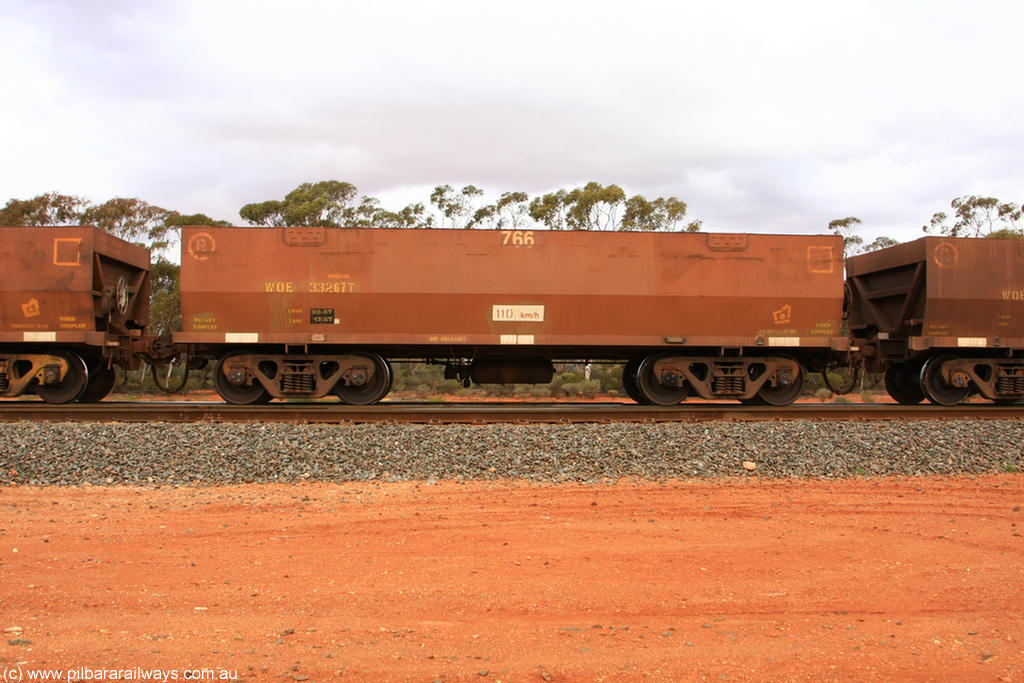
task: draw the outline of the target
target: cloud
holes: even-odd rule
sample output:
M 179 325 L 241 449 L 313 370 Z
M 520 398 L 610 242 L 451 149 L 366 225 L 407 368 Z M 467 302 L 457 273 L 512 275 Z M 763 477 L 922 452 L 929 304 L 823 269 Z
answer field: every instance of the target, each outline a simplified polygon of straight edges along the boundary
M 710 229 L 816 231 L 839 215 L 859 215 L 867 228 L 920 224 L 959 193 L 980 192 L 1018 201 L 1024 138 L 1019 129 L 1024 99 L 1017 82 L 1015 45 L 1024 10 L 1017 2 L 713 3 L 638 2 L 629 7 L 609 2 L 280 2 L 26 2 L 14 2 L 0 31 L 0 62 L 15 102 L 0 113 L 0 143 L 19 164 L 0 171 L 0 181 L 12 196 L 26 197 L 53 189 L 100 198 L 130 194 L 172 208 L 235 220 L 241 204 L 280 196 L 303 181 L 337 178 L 355 183 L 364 193 L 397 197 L 416 188 L 472 182 L 497 192 L 515 188 L 537 193 L 592 180 L 620 183 L 630 192 L 681 197 Z

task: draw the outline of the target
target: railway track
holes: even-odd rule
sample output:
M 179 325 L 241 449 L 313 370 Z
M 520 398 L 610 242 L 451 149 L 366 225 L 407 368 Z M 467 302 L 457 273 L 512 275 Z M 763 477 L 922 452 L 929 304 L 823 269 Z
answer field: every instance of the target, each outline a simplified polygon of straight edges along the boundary
M 216 422 L 357 423 L 383 422 L 437 424 L 669 422 L 839 420 L 1024 419 L 1024 405 L 1003 406 L 980 404 L 946 407 L 929 405 L 859 404 L 800 404 L 782 408 L 721 403 L 698 403 L 669 407 L 642 406 L 631 403 L 605 403 L 593 404 L 551 403 L 547 404 L 499 403 L 448 404 L 397 402 L 365 407 L 342 405 L 335 403 L 278 403 L 253 407 L 210 402 L 106 402 L 95 404 L 53 405 L 35 401 L 0 402 L 0 422 L 36 421 L 61 422 Z

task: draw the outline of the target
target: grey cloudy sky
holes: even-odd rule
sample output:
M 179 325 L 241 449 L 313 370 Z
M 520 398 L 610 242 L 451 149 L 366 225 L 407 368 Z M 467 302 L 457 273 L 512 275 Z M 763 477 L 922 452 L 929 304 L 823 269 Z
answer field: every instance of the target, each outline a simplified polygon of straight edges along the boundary
M 1024 90 L 1021 79 L 1024 4 L 1016 0 L 948 2 L 709 2 L 497 1 L 365 2 L 269 1 L 1 0 L 0 65 L 4 85 L 0 115 L 0 202 L 54 190 L 99 201 L 127 195 L 185 213 L 201 212 L 240 224 L 237 211 L 245 203 L 281 197 L 303 181 L 345 179 L 392 208 L 427 199 L 433 185 L 474 183 L 490 191 L 525 190 L 532 195 L 593 180 L 621 184 L 628 193 L 678 196 L 708 230 L 819 232 L 834 218 L 858 215 L 868 238 L 885 233 L 907 240 L 959 194 L 985 194 L 1016 202 L 1024 201 Z

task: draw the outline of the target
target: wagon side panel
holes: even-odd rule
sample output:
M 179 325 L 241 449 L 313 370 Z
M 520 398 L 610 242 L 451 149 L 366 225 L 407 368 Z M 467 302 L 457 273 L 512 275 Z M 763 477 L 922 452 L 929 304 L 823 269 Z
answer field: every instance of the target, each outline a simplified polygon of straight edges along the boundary
M 840 334 L 842 291 L 842 241 L 831 236 L 797 236 L 421 230 L 194 228 L 184 230 L 182 261 L 183 342 L 387 345 L 409 350 L 438 346 L 582 348 L 656 347 L 667 345 L 769 345 L 774 341 L 823 343 Z

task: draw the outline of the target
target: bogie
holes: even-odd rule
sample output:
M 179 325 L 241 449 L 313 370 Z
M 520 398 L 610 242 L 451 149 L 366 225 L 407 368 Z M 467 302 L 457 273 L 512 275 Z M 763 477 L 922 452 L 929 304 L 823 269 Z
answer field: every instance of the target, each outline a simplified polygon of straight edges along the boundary
M 780 406 L 788 405 L 798 398 L 802 390 L 805 373 L 801 363 L 791 356 L 715 358 L 669 354 L 654 354 L 639 363 L 632 361 L 626 365 L 623 381 L 628 394 L 632 389 L 636 391 L 638 402 L 659 405 L 675 405 L 685 399 L 691 392 L 710 400 L 738 400 L 745 403 L 759 403 Z

